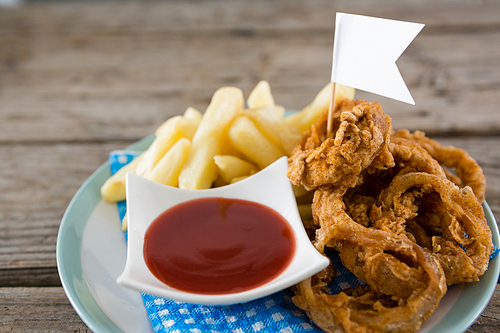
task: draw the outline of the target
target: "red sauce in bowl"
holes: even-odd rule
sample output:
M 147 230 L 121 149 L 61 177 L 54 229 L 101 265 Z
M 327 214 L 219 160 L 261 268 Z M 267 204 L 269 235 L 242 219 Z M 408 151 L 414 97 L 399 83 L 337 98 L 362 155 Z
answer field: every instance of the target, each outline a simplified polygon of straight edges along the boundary
M 203 198 L 182 203 L 165 211 L 154 220 L 146 231 L 144 242 L 144 259 L 151 272 L 161 281 L 169 286 L 182 291 L 201 294 L 224 294 L 240 292 L 258 287 L 272 280 L 285 270 L 292 260 L 295 252 L 296 242 L 293 230 L 289 224 L 279 213 L 268 207 L 254 202 L 236 199 L 216 198 Z

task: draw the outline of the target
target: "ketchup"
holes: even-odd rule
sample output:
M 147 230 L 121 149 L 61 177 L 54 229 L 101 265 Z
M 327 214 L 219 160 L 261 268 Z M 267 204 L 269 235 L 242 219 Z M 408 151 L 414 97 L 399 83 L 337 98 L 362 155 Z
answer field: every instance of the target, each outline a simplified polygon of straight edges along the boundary
M 167 210 L 158 216 L 146 230 L 144 242 L 144 257 L 147 267 L 160 281 L 173 288 L 188 292 L 202 294 L 219 294 L 236 293 L 255 288 L 272 280 L 285 270 L 293 258 L 296 246 L 295 235 L 290 225 L 279 213 L 268 207 L 254 202 L 236 199 L 216 198 L 203 198 L 182 203 Z

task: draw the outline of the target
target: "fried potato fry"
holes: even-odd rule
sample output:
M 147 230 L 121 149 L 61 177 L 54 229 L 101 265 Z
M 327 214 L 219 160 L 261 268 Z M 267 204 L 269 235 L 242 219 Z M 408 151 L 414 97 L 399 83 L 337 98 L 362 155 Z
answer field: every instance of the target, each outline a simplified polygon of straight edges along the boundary
M 213 183 L 212 186 L 214 187 L 218 187 L 225 186 L 229 184 L 228 182 L 224 181 L 220 175 L 219 173 L 216 179 Z
M 274 111 L 278 117 L 282 118 L 282 120 L 285 116 L 285 114 L 286 110 L 285 107 L 277 105 L 276 106 L 275 104 Z
M 240 181 L 245 179 L 249 177 L 249 175 L 245 175 L 247 176 L 236 177 L 231 180 L 230 184 L 232 184 Z
M 214 157 L 215 164 L 218 166 L 219 174 L 224 181 L 224 182 L 229 183 L 235 178 L 252 175 L 258 171 L 257 167 L 250 163 L 244 160 L 234 156 L 228 155 L 218 155 Z
M 172 131 L 156 137 L 149 148 L 145 152 L 143 157 L 139 163 L 136 170 L 136 174 L 140 176 L 148 178 L 149 175 L 158 162 L 171 148 L 182 136 L 182 134 L 176 126 Z
M 260 81 L 251 92 L 247 99 L 248 110 L 243 111 L 244 104 L 243 95 L 239 88 L 225 87 L 216 91 L 209 106 L 204 114 L 189 106 L 183 114 L 166 120 L 155 132 L 156 138 L 147 150 L 132 162 L 106 181 L 101 190 L 102 197 L 108 202 L 116 202 L 126 199 L 125 182 L 125 174 L 130 171 L 159 183 L 182 188 L 199 189 L 214 186 L 222 186 L 242 180 L 270 164 L 281 156 L 288 155 L 299 140 L 301 133 L 294 123 L 302 123 L 291 118 L 284 119 L 285 108 L 276 104 L 268 81 Z M 325 92 L 319 94 L 303 113 L 310 118 L 328 103 L 330 97 L 326 93 L 329 89 L 324 87 Z M 125 215 L 122 226 L 123 230 L 127 230 L 127 219 Z M 342 92 L 342 87 L 338 85 L 338 93 L 343 96 L 348 94 Z M 249 117 L 237 117 L 244 113 Z M 231 127 L 232 139 L 228 132 Z
M 184 111 L 183 117 L 187 119 L 197 119 L 200 121 L 202 120 L 203 114 L 199 111 L 196 109 L 192 107 L 188 107 L 185 112 Z
M 273 108 L 273 106 L 268 105 L 255 109 L 244 110 L 244 115 L 250 118 L 261 132 L 265 135 L 264 136 L 283 151 L 284 155 L 290 156 L 291 152 L 300 140 L 302 133 L 299 129 L 286 123 L 283 118 L 278 115 Z
M 170 118 L 157 128 L 155 132 L 156 138 L 146 152 L 144 158 L 137 167 L 137 174 L 144 177 L 149 178 L 153 169 L 159 161 L 172 147 L 180 138 L 186 138 L 191 140 L 196 132 L 202 118 L 202 114 L 195 109 L 190 107 L 185 112 L 183 116 L 175 116 Z
M 297 127 L 302 132 L 306 130 L 317 121 L 322 114 L 328 110 L 331 99 L 333 85 L 332 81 L 322 88 L 322 89 L 316 96 L 312 102 L 299 112 L 298 112 L 287 117 L 285 117 L 285 121 L 290 125 Z M 354 98 L 355 93 L 355 89 L 340 84 L 336 84 L 336 88 L 335 97 L 337 101 L 345 98 L 351 100 Z
M 232 146 L 239 150 L 246 158 L 256 164 L 260 170 L 269 165 L 276 160 L 285 154 L 262 134 L 252 121 L 247 117 L 242 115 L 236 118 L 229 129 L 228 134 L 229 140 Z
M 281 118 L 284 116 L 286 109 L 282 106 L 276 105 L 271 90 L 270 86 L 268 82 L 263 80 L 259 82 L 250 94 L 247 100 L 247 104 L 249 109 L 256 109 L 268 106 L 275 113 L 277 117 Z
M 191 144 L 190 140 L 186 138 L 181 138 L 171 148 L 157 163 L 150 173 L 147 178 L 158 183 L 170 186 L 177 187 L 179 175 L 183 165 L 188 155 Z
M 179 176 L 179 188 L 188 189 L 199 189 L 210 188 L 213 182 L 217 177 L 217 169 L 213 157 L 220 154 L 222 145 L 221 138 L 223 138 L 234 118 L 240 113 L 243 108 L 244 103 L 243 94 L 240 89 L 232 87 L 224 87 L 219 89 L 215 92 L 209 105 L 193 138 L 191 147 L 186 161 Z
M 222 143 L 220 144 L 222 145 L 220 154 L 218 155 L 229 155 L 237 157 L 241 159 L 245 159 L 244 155 L 241 152 L 231 145 L 230 141 L 228 137 L 227 131 L 221 139 Z
M 171 118 L 166 121 L 154 132 L 157 137 L 167 135 L 172 132 L 179 132 L 181 136 L 187 138 L 191 141 L 201 121 L 201 112 L 198 117 L 195 113 L 190 111 L 186 111 L 185 115 L 181 116 L 175 116 Z
M 127 231 L 128 229 L 128 216 L 126 212 L 122 220 L 121 226 L 121 230 L 123 231 Z
M 131 160 L 131 162 L 124 166 L 113 175 L 105 181 L 100 190 L 101 196 L 106 202 L 111 203 L 115 203 L 126 199 L 126 192 L 125 177 L 127 172 L 135 172 L 137 167 L 137 166 L 143 157 L 144 153 Z
M 274 98 L 271 92 L 271 88 L 268 82 L 262 79 L 255 87 L 249 95 L 247 100 L 247 104 L 250 109 L 254 109 L 263 107 L 268 105 L 273 107 L 275 104 Z

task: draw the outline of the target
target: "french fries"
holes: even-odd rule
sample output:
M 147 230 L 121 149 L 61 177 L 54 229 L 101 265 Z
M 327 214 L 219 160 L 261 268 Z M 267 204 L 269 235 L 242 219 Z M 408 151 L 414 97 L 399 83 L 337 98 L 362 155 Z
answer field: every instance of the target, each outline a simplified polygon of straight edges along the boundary
M 183 116 L 176 116 L 169 119 L 162 124 L 155 132 L 156 137 L 157 136 L 167 135 L 174 131 L 178 131 L 182 136 L 191 140 L 193 137 L 203 117 L 202 113 L 195 109 L 190 106 L 185 112 Z
M 285 117 L 285 108 L 276 104 L 268 81 L 260 81 L 248 96 L 247 103 L 248 108 L 244 109 L 244 98 L 241 90 L 234 87 L 222 87 L 215 92 L 209 106 L 203 114 L 190 106 L 182 115 L 171 117 L 155 130 L 156 137 L 148 149 L 108 179 L 101 188 L 102 198 L 107 202 L 114 203 L 126 199 L 126 191 L 125 176 L 127 172 L 133 172 L 146 178 L 165 185 L 188 189 L 203 189 L 235 183 L 250 176 L 269 165 L 282 156 L 290 156 L 292 150 L 300 140 L 303 131 L 307 129 L 328 109 L 331 97 L 332 83 L 327 84 L 318 94 L 313 101 L 299 112 Z M 310 199 L 307 191 L 297 186 L 294 190 L 298 201 L 301 215 L 310 217 Z M 336 97 L 353 99 L 354 89 L 337 84 Z M 122 224 L 122 229 L 127 230 L 126 217 Z
M 321 89 L 312 102 L 300 111 L 285 118 L 286 123 L 297 128 L 302 132 L 306 130 L 319 119 L 320 116 L 329 109 L 333 87 L 333 83 L 331 81 Z M 348 87 L 340 84 L 336 84 L 335 99 L 339 100 L 343 98 L 352 99 L 354 98 L 355 90 L 354 88 Z
M 240 89 L 232 87 L 225 87 L 217 90 L 214 95 L 210 104 L 206 111 L 194 136 L 188 156 L 179 176 L 179 188 L 188 189 L 203 189 L 210 188 L 213 182 L 217 177 L 217 169 L 213 157 L 221 153 L 222 145 L 221 140 L 234 118 L 242 111 L 244 103 L 243 93 Z
M 283 151 L 284 155 L 289 156 L 294 148 L 300 140 L 302 133 L 299 129 L 284 122 L 283 118 L 273 109 L 273 106 L 268 105 L 255 109 L 245 110 L 244 114 L 253 121 L 253 122 L 263 135 L 276 146 Z
M 138 165 L 142 158 L 144 154 L 143 153 L 124 166 L 113 175 L 105 181 L 100 190 L 101 196 L 106 202 L 111 203 L 115 203 L 126 199 L 126 190 L 125 177 L 128 172 L 135 172 Z
M 259 82 L 249 95 L 247 100 L 247 104 L 250 109 L 255 109 L 260 108 L 266 106 L 275 106 L 274 96 L 272 95 L 270 86 L 268 82 L 264 80 Z
M 233 182 L 233 180 L 239 179 L 245 176 L 249 176 L 257 172 L 258 170 L 256 166 L 240 158 L 234 156 L 228 155 L 218 155 L 214 157 L 215 164 L 218 166 L 219 173 L 223 181 L 228 184 Z
M 143 157 L 137 166 L 135 173 L 141 176 L 148 178 L 151 172 L 158 162 L 182 136 L 182 135 L 179 131 L 175 130 L 166 135 L 159 136 L 155 138 L 150 147 L 145 152 Z
M 190 140 L 186 138 L 181 138 L 171 148 L 158 162 L 147 177 L 150 180 L 166 185 L 177 187 L 178 185 L 178 181 L 181 170 L 188 155 L 191 144 Z
M 152 171 L 160 160 L 174 145 L 179 139 L 184 138 L 191 140 L 196 132 L 202 118 L 202 114 L 194 108 L 188 108 L 183 116 L 176 116 L 169 119 L 162 124 L 155 132 L 156 138 L 146 152 L 144 157 L 137 167 L 136 173 L 141 176 L 149 178 Z
M 261 169 L 266 167 L 286 154 L 268 140 L 249 118 L 245 116 L 239 116 L 232 124 L 228 134 L 229 142 L 247 158 L 254 163 Z

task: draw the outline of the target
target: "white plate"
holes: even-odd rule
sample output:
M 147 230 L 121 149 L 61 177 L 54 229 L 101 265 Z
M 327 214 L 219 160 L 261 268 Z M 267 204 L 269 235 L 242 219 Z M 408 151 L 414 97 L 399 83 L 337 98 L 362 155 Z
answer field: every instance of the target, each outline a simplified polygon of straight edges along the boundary
M 153 332 L 148 317 L 142 303 L 141 294 L 123 288 L 116 283 L 116 279 L 125 266 L 126 254 L 125 240 L 121 231 L 116 205 L 108 204 L 102 201 L 100 195 L 100 187 L 110 175 L 109 165 L 107 161 L 91 175 L 74 196 L 63 217 L 57 238 L 57 262 L 61 281 L 68 298 L 78 314 L 85 323 L 94 333 L 123 332 Z M 423 326 L 420 332 L 464 332 L 476 319 L 487 305 L 496 287 L 500 270 L 500 258 L 491 260 L 488 271 L 482 276 L 479 282 L 450 288 L 433 316 Z M 488 223 L 492 231 L 494 244 L 499 245 L 499 233 L 497 223 L 486 201 L 483 205 Z M 128 149 L 139 151 L 145 150 L 153 140 L 152 135 L 132 145 Z

